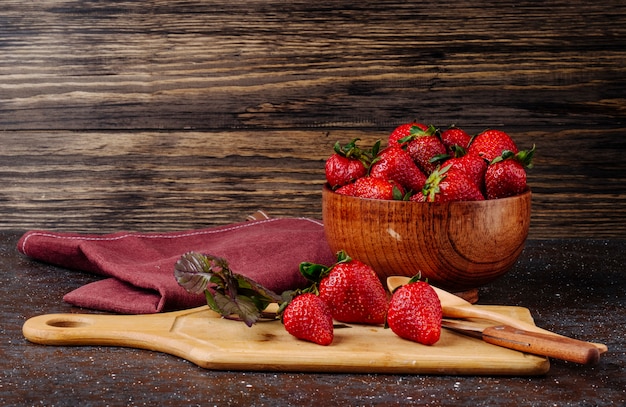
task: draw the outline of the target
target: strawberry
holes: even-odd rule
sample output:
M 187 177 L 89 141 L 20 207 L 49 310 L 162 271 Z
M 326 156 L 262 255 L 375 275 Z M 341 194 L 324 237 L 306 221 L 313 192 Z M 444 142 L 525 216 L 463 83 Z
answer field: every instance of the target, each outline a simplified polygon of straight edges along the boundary
M 454 151 L 454 146 L 458 146 L 464 149 L 468 147 L 471 140 L 471 136 L 468 133 L 461 129 L 453 126 L 442 132 L 440 136 L 442 142 L 446 148 L 449 153 Z
M 403 338 L 426 345 L 433 345 L 439 340 L 441 332 L 442 316 L 442 307 L 439 299 L 436 293 L 430 285 L 423 281 L 415 281 L 412 279 L 409 283 L 395 290 L 390 301 L 387 318 L 387 326 L 397 335 Z
M 415 126 L 411 128 L 411 134 L 398 141 L 404 144 L 406 150 L 417 165 L 425 174 L 430 174 L 435 170 L 440 160 L 447 157 L 446 148 L 437 134 L 437 130 L 434 126 L 430 126 L 425 130 Z
M 368 176 L 359 178 L 354 182 L 343 186 L 334 191 L 339 194 L 353 196 L 363 198 L 389 200 L 401 200 L 405 192 L 403 188 L 395 183 L 386 179 Z
M 454 145 L 451 150 L 454 152 L 455 156 L 445 161 L 445 166 L 450 166 L 450 170 L 457 170 L 463 173 L 476 184 L 481 192 L 484 188 L 484 176 L 487 169 L 487 161 L 482 158 L 476 153 L 468 153 L 462 147 Z
M 479 155 L 488 161 L 492 161 L 496 157 L 501 155 L 505 150 L 511 151 L 515 154 L 519 151 L 515 143 L 508 134 L 500 130 L 486 130 L 475 137 L 471 142 L 468 151 Z
M 370 157 L 355 144 L 360 139 L 355 139 L 342 147 L 337 141 L 334 146 L 334 152 L 327 160 L 325 166 L 325 171 L 326 179 L 330 187 L 334 189 L 340 186 L 348 184 L 358 178 L 366 175 L 370 160 Z
M 357 193 L 357 180 L 359 183 L 363 183 L 365 181 L 359 181 L 365 178 L 358 178 L 360 179 L 355 180 L 355 182 L 344 185 L 334 191 L 338 194 L 352 196 L 358 196 Z
M 326 346 L 332 343 L 334 337 L 333 322 L 332 316 L 328 305 L 318 296 L 312 293 L 308 292 L 297 295 L 289 302 L 282 312 L 282 321 L 287 332 L 297 338 L 303 340 Z
M 399 145 L 404 144 L 398 141 L 411 135 L 411 130 L 413 127 L 417 127 L 425 131 L 428 129 L 428 126 L 424 124 L 416 122 L 410 122 L 401 125 L 395 128 L 389 136 L 388 141 L 389 146 L 395 145 Z
M 400 147 L 396 145 L 387 147 L 374 158 L 370 170 L 370 176 L 377 178 L 381 178 L 394 181 L 406 189 L 410 190 L 417 191 L 422 189 L 426 180 L 426 177 L 414 162 L 409 154 Z
M 410 195 L 409 201 L 414 202 L 426 202 L 426 198 L 422 191 L 419 191 L 417 192 L 411 196 Z
M 451 165 L 446 165 L 445 167 L 435 170 L 429 177 L 423 190 L 426 202 L 442 202 L 461 201 L 484 200 L 484 197 L 476 184 L 472 180 L 467 177 L 463 171 L 451 169 Z
M 534 147 L 530 150 L 521 151 L 516 154 L 508 150 L 503 152 L 503 154 L 495 158 L 489 165 L 485 174 L 485 186 L 486 194 L 488 199 L 495 199 L 518 195 L 527 190 L 527 179 L 526 168 L 532 168 L 532 160 L 534 153 Z
M 388 298 L 386 292 L 374 270 L 363 262 L 351 258 L 342 250 L 338 255 L 338 261 L 330 267 L 306 263 L 302 263 L 300 267 L 301 273 L 308 279 L 318 284 L 319 297 L 328 304 L 334 319 L 347 323 L 376 324 L 384 324 L 387 312 Z

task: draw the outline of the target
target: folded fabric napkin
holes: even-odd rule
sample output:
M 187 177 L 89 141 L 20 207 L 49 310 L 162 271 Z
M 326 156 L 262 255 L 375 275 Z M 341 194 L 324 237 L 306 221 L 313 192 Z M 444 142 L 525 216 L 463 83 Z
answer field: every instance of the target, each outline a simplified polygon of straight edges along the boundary
M 63 233 L 35 230 L 25 233 L 18 242 L 18 250 L 25 255 L 37 260 L 65 268 L 98 274 L 108 278 L 85 285 L 65 295 L 64 301 L 77 306 L 106 311 L 129 314 L 142 314 L 190 308 L 206 304 L 205 296 L 190 294 L 178 284 L 174 276 L 174 265 L 185 252 L 193 251 L 223 257 L 228 261 L 233 272 L 245 275 L 277 293 L 304 286 L 307 281 L 299 274 L 299 264 L 304 261 L 330 265 L 336 260 L 326 241 L 321 221 L 308 218 L 267 218 L 259 220 L 252 216 L 250 221 L 212 228 L 164 233 L 139 233 L 123 232 L 101 235 Z

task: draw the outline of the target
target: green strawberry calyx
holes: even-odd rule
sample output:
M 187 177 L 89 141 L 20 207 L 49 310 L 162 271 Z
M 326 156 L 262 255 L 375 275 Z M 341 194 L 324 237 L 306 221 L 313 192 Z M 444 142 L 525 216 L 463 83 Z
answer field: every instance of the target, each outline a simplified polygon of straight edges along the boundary
M 416 139 L 420 137 L 423 137 L 437 135 L 439 131 L 436 127 L 431 124 L 424 130 L 418 126 L 412 126 L 410 130 L 410 134 L 409 135 L 398 140 L 398 144 L 404 144 L 408 142 Z
M 406 283 L 409 284 L 414 283 L 420 281 L 428 282 L 428 280 L 427 278 L 423 279 L 422 278 L 421 272 L 417 272 L 419 273 L 410 278 L 410 280 Z
M 313 287 L 318 283 L 325 277 L 328 275 L 334 266 L 343 263 L 349 263 L 352 259 L 345 251 L 341 250 L 342 251 L 337 252 L 337 262 L 331 266 L 327 266 L 319 264 L 308 262 L 304 262 L 300 263 L 299 268 L 300 273 L 302 274 L 304 278 L 313 283 Z
M 440 184 L 447 176 L 447 171 L 451 168 L 452 164 L 443 167 L 439 167 L 432 172 L 427 179 L 424 186 L 422 192 L 427 202 L 432 202 L 435 200 L 435 196 L 440 192 Z
M 333 149 L 335 153 L 339 155 L 347 158 L 361 161 L 366 168 L 370 166 L 377 155 L 379 151 L 380 147 L 381 141 L 379 140 L 373 145 L 371 149 L 363 150 L 357 146 L 357 142 L 361 140 L 359 138 L 355 138 L 345 145 L 341 145 L 338 140 L 334 145 Z
M 360 139 L 359 138 L 355 138 L 348 143 L 342 146 L 338 141 L 334 144 L 333 148 L 336 153 L 342 156 L 349 158 L 360 158 L 361 150 L 356 144 Z
M 504 150 L 501 155 L 496 157 L 492 160 L 490 164 L 494 164 L 508 159 L 512 159 L 518 161 L 525 168 L 531 169 L 534 165 L 533 161 L 535 150 L 535 144 L 531 149 L 527 150 L 522 150 L 517 153 L 515 153 L 509 150 Z
M 467 149 L 461 146 L 454 144 L 456 145 L 451 146 L 451 151 L 453 159 L 454 158 L 459 158 L 465 156 L 467 153 Z

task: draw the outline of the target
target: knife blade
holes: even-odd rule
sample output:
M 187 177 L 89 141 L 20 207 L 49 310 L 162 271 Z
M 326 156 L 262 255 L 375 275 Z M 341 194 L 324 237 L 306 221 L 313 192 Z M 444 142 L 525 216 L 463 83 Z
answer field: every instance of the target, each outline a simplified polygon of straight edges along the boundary
M 443 319 L 442 326 L 469 336 L 476 337 L 488 343 L 532 354 L 544 356 L 587 365 L 598 364 L 600 353 L 592 343 L 569 338 L 527 331 L 504 325 L 488 326 L 471 321 Z

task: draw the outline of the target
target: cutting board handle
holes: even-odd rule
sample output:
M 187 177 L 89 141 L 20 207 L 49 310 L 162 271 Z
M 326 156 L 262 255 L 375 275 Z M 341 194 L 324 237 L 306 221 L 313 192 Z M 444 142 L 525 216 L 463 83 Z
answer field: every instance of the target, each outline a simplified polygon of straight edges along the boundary
M 136 315 L 80 314 L 50 314 L 33 317 L 25 322 L 22 329 L 24 337 L 34 343 L 49 345 L 107 345 L 124 346 L 161 351 L 178 355 L 184 355 L 189 349 L 181 340 L 174 340 L 176 335 L 171 332 L 172 327 L 178 317 L 209 309 L 205 306 L 197 308 L 167 313 Z

